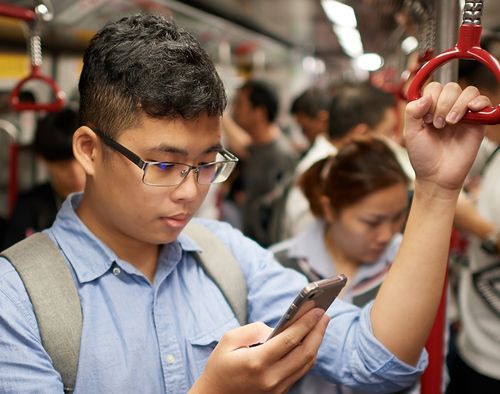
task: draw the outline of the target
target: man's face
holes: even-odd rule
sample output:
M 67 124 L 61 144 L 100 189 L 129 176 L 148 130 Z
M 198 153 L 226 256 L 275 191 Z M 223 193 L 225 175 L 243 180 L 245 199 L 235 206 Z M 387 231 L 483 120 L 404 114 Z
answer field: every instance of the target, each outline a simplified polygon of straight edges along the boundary
M 209 189 L 209 185 L 198 185 L 193 171 L 177 186 L 160 187 L 147 185 L 142 182 L 143 171 L 120 153 L 106 147 L 106 154 L 98 157 L 95 161 L 95 171 L 89 182 L 89 186 L 84 198 L 89 200 L 92 207 L 94 226 L 101 226 L 109 237 L 126 238 L 146 244 L 159 244 L 172 242 L 199 208 Z M 145 117 L 141 125 L 124 131 L 115 140 L 146 161 L 173 162 L 195 165 L 215 161 L 217 152 L 220 151 L 220 117 L 211 117 L 203 115 L 193 120 L 178 119 L 170 120 Z
M 395 136 L 397 129 L 396 130 L 397 122 L 397 113 L 395 108 L 386 108 L 383 117 L 379 123 L 374 127 L 373 131 L 380 135 L 383 135 L 387 137 L 392 138 Z
M 50 181 L 53 188 L 59 196 L 60 198 L 64 199 L 71 193 L 81 191 L 84 189 L 85 181 L 85 173 L 83 167 L 74 159 L 68 159 L 70 160 L 44 161 L 50 175 Z
M 298 112 L 295 116 L 296 121 L 301 128 L 304 135 L 310 143 L 313 143 L 315 139 L 318 135 L 326 132 L 328 127 L 328 115 L 327 111 L 321 111 L 315 116 L 311 116 L 307 114 L 302 112 Z
M 239 126 L 248 131 L 251 129 L 252 122 L 255 114 L 255 110 L 252 106 L 250 101 L 249 94 L 250 92 L 246 89 L 239 89 L 236 93 L 233 104 L 233 117 L 235 121 Z

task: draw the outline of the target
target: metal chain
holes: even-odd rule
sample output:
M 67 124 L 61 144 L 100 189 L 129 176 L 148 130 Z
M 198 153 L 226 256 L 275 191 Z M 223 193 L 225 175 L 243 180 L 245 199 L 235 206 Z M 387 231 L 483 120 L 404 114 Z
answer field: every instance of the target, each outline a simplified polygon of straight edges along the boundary
M 42 55 L 41 37 L 42 33 L 42 29 L 44 22 L 52 19 L 52 14 L 49 9 L 44 3 L 45 2 L 41 2 L 35 9 L 36 18 L 31 22 L 29 27 L 30 31 L 30 48 L 31 64 L 34 66 L 41 66 L 43 60 Z
M 40 35 L 39 35 L 32 31 L 31 33 L 30 40 L 30 46 L 31 64 L 35 66 L 41 66 L 42 62 L 42 55 L 41 40 Z
M 466 0 L 464 7 L 463 15 L 463 19 L 462 24 L 472 24 L 481 25 L 481 20 L 484 0 Z

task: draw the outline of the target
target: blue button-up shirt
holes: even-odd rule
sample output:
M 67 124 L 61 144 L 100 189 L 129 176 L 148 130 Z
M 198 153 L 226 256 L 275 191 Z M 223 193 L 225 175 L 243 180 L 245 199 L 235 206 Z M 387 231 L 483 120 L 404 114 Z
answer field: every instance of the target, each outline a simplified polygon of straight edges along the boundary
M 53 226 L 47 232 L 65 256 L 72 271 L 82 306 L 83 324 L 78 372 L 75 393 L 186 393 L 202 372 L 212 350 L 225 332 L 239 325 L 230 307 L 217 287 L 198 264 L 191 252 L 199 249 L 193 240 L 181 234 L 175 242 L 163 246 L 154 282 L 150 283 L 140 271 L 128 262 L 121 260 L 82 223 L 74 211 L 82 196 L 77 194 L 66 200 Z M 367 390 L 386 391 L 409 384 L 426 366 L 426 354 L 422 356 L 416 368 L 402 363 L 380 344 L 372 334 L 369 317 L 370 306 L 362 310 L 337 300 L 328 311 L 332 318 L 317 360 L 315 371 L 332 380 Z M 0 393 L 61 393 L 63 389 L 61 380 L 42 344 L 32 305 L 17 273 L 8 261 L 0 258 Z M 248 288 L 248 322 L 262 321 L 273 327 L 305 282 L 304 277 L 293 271 L 285 269 L 273 260 L 272 254 L 227 225 L 216 221 L 200 221 L 226 244 L 241 266 Z

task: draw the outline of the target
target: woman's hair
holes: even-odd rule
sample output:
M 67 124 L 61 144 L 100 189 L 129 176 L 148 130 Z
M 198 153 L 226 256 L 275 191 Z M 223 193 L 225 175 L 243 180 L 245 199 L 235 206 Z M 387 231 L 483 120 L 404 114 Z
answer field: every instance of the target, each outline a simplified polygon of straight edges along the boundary
M 321 200 L 321 196 L 327 196 L 330 200 L 332 208 L 337 212 L 356 203 L 372 193 L 400 183 L 408 184 L 408 179 L 390 148 L 380 139 L 376 137 L 364 137 L 355 139 L 343 147 L 336 155 L 317 162 L 303 174 L 299 181 L 299 185 L 309 202 L 313 215 L 320 218 L 324 216 Z

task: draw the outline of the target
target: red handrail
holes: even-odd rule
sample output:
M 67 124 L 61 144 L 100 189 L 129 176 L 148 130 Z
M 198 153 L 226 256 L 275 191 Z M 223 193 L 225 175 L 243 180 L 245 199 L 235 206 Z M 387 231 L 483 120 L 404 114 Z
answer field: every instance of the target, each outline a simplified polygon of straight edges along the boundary
M 60 89 L 57 83 L 51 78 L 43 74 L 40 69 L 40 66 L 36 65 L 32 65 L 30 74 L 25 77 L 16 84 L 10 95 L 10 105 L 17 111 L 23 111 L 27 110 L 56 112 L 63 108 L 64 104 L 65 96 L 64 92 Z M 22 102 L 19 97 L 23 86 L 28 82 L 33 80 L 40 80 L 48 84 L 54 95 L 54 101 L 50 103 Z
M 31 21 L 35 20 L 36 16 L 35 12 L 33 10 L 22 7 L 17 6 L 8 4 L 0 4 L 0 15 L 3 16 L 10 17 L 27 21 Z
M 432 73 L 442 65 L 454 59 L 466 59 L 479 61 L 483 64 L 495 75 L 496 79 L 500 82 L 500 63 L 495 57 L 485 50 L 480 47 L 480 38 L 482 30 L 482 26 L 478 24 L 468 24 L 464 23 L 460 27 L 458 41 L 454 47 L 439 54 L 424 64 L 421 69 L 417 72 L 409 87 L 407 95 L 410 101 L 415 100 L 421 97 L 421 91 L 424 84 Z M 474 112 L 469 110 L 465 115 L 463 119 L 469 122 L 491 125 L 500 124 L 500 108 L 497 106 L 487 107 L 480 111 Z
M 5 16 L 15 18 L 29 22 L 30 32 L 30 43 L 31 69 L 29 74 L 17 83 L 10 95 L 10 105 L 17 111 L 23 111 L 27 110 L 36 111 L 45 111 L 54 112 L 60 110 L 64 105 L 65 94 L 54 80 L 48 76 L 44 75 L 41 70 L 42 59 L 40 38 L 41 30 L 40 25 L 42 22 L 44 13 L 37 8 L 36 11 L 21 7 L 8 4 L 0 4 L 0 16 Z M 19 97 L 22 87 L 28 82 L 33 80 L 39 80 L 48 84 L 54 96 L 54 101 L 49 103 L 22 102 Z

